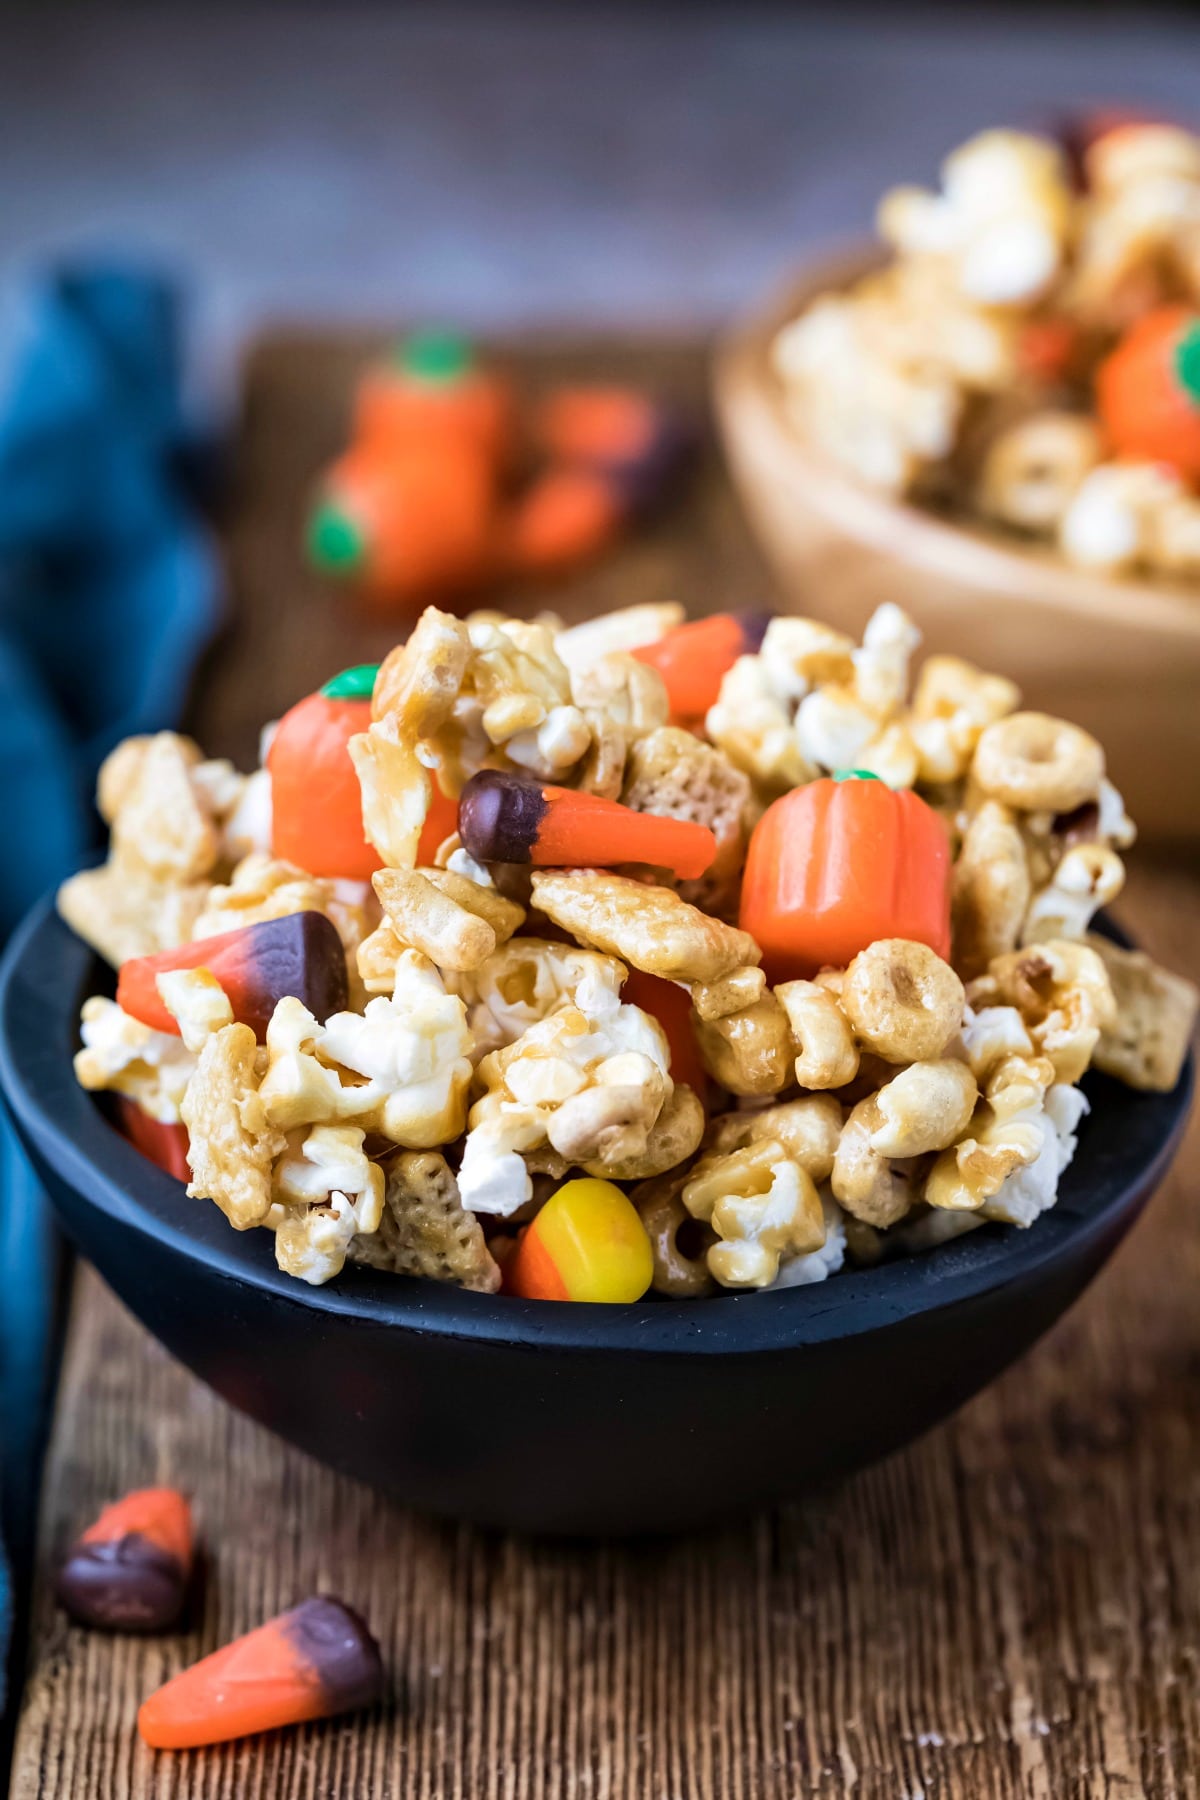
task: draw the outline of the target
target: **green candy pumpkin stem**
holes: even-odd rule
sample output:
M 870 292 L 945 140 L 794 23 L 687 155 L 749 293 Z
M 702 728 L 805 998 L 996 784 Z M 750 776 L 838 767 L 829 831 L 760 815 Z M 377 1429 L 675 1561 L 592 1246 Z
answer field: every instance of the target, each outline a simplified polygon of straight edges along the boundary
M 369 699 L 372 694 L 375 680 L 380 665 L 376 663 L 365 663 L 345 669 L 325 683 L 319 690 L 322 697 L 329 699 Z

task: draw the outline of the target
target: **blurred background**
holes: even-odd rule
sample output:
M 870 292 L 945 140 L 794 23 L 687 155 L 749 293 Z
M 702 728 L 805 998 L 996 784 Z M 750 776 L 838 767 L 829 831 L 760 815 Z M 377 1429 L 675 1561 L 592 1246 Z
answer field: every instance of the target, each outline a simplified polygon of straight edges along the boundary
M 8 7 L 0 67 L 0 290 L 11 303 L 14 277 L 35 257 L 72 247 L 130 248 L 170 260 L 194 273 L 204 342 L 219 354 L 268 318 L 450 315 L 467 324 L 590 320 L 710 325 L 784 275 L 809 244 L 869 228 L 878 193 L 895 178 L 930 180 L 945 150 L 988 123 L 1046 125 L 1067 107 L 1112 102 L 1186 116 L 1196 107 L 1196 12 L 1190 8 L 1019 5 L 959 7 L 676 5 L 410 7 L 354 4 L 160 4 Z

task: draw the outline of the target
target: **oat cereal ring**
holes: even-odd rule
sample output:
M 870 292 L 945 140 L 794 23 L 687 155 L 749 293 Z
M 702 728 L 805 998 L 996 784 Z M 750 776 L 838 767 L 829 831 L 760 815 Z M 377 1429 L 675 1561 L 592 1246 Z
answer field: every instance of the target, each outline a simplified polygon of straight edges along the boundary
M 1020 711 L 987 727 L 980 737 L 972 765 L 973 778 L 985 794 L 1023 811 L 1047 810 L 1063 814 L 1097 797 L 1105 773 L 1104 752 L 1095 739 L 1082 729 L 1044 713 Z
M 952 969 L 926 945 L 903 939 L 885 939 L 874 942 L 856 956 L 847 969 L 840 1003 L 861 1046 L 897 1064 L 924 1061 L 939 1057 L 961 1025 L 965 995 L 962 982 Z
M 693 983 L 691 990 L 691 1000 L 698 1016 L 706 1022 L 714 1021 L 751 1006 L 763 997 L 765 990 L 765 974 L 759 967 L 745 967 L 734 971 L 713 983 Z
M 986 799 L 969 822 L 952 876 L 953 963 L 965 980 L 984 972 L 993 957 L 1016 948 L 1031 898 L 1032 886 L 1024 842 L 1011 811 L 996 801 Z
M 730 1092 L 744 1096 L 774 1095 L 790 1084 L 792 1077 L 792 1048 L 787 1016 L 773 995 L 767 992 L 761 999 L 741 1011 L 707 1023 L 693 1010 L 692 1022 L 704 1066 L 713 1079 Z
M 652 1283 L 653 1290 L 671 1299 L 691 1299 L 711 1294 L 716 1285 L 708 1269 L 706 1257 L 708 1249 L 718 1241 L 712 1229 L 691 1217 L 680 1196 L 689 1178 L 688 1173 L 677 1170 L 642 1182 L 630 1195 L 650 1239 L 654 1268 Z M 689 1254 L 678 1241 L 683 1228 L 697 1240 L 695 1254 Z
M 855 1077 L 859 1066 L 859 1055 L 850 1024 L 836 996 L 825 986 L 811 981 L 798 980 L 781 984 L 775 990 L 775 996 L 785 1011 L 797 1053 L 794 1064 L 795 1079 L 803 1089 L 825 1090 L 843 1087 Z
M 978 1086 L 969 1065 L 955 1058 L 913 1064 L 899 1073 L 875 1094 L 874 1101 L 882 1122 L 870 1135 L 870 1147 L 883 1157 L 908 1159 L 944 1149 L 964 1132 L 971 1119 L 978 1096 Z
M 648 1134 L 644 1149 L 625 1153 L 615 1152 L 596 1160 L 582 1162 L 585 1173 L 613 1181 L 638 1181 L 659 1175 L 676 1167 L 690 1157 L 699 1148 L 706 1122 L 704 1107 L 692 1089 L 684 1084 L 676 1084 Z
M 874 1147 L 875 1133 L 887 1130 L 887 1123 L 873 1095 L 861 1101 L 853 1108 L 841 1134 L 831 1176 L 833 1194 L 844 1209 L 866 1224 L 885 1230 L 909 1213 L 915 1197 L 911 1170 L 895 1169 L 890 1160 Z

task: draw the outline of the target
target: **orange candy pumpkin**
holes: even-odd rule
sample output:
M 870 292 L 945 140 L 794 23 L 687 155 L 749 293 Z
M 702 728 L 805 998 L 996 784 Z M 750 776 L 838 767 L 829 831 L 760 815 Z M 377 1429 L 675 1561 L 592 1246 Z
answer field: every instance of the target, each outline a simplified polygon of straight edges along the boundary
M 762 947 L 765 972 L 771 982 L 814 976 L 823 966 L 844 967 L 865 947 L 878 939 L 903 938 L 923 942 L 944 958 L 950 951 L 950 846 L 942 820 L 912 791 L 893 791 L 877 778 L 856 775 L 848 778 L 822 779 L 793 790 L 771 805 L 756 826 L 748 849 L 739 922 Z
M 293 707 L 280 722 L 266 758 L 272 786 L 272 853 L 320 877 L 366 880 L 382 865 L 379 855 L 364 835 L 360 785 L 348 748 L 351 737 L 368 730 L 374 667 L 365 664 L 362 669 L 347 671 Z
M 1160 307 L 1139 320 L 1100 366 L 1095 379 L 1098 411 L 1111 445 L 1119 456 L 1168 463 L 1186 480 L 1200 482 L 1200 313 L 1184 304 Z

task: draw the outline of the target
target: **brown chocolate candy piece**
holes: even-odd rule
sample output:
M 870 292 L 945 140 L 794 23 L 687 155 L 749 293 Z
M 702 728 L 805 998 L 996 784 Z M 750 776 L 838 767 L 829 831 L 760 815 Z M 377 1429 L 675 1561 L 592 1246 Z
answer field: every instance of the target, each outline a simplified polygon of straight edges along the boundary
M 113 1631 L 152 1632 L 167 1629 L 177 1621 L 183 1609 L 189 1573 L 179 1559 L 139 1532 L 130 1532 L 108 1541 L 77 1542 L 59 1572 L 56 1596 L 66 1612 L 80 1624 Z

